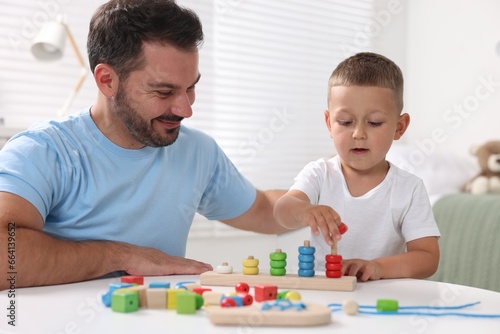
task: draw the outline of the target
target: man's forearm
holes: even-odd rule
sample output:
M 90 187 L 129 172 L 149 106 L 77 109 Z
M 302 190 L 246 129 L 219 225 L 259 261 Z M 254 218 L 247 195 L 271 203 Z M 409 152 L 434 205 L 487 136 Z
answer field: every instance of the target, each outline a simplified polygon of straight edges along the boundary
M 15 278 L 16 287 L 21 287 L 47 285 L 66 283 L 92 279 L 122 269 L 125 244 L 105 241 L 87 241 L 83 242 L 60 240 L 40 231 L 26 228 L 15 228 L 8 231 L 1 231 L 0 244 L 4 249 L 0 249 L 0 267 L 3 275 L 7 275 L 5 279 L 0 279 L 0 289 L 4 291 L 7 287 L 8 272 L 15 272 Z M 9 231 L 12 242 L 7 242 L 9 238 Z

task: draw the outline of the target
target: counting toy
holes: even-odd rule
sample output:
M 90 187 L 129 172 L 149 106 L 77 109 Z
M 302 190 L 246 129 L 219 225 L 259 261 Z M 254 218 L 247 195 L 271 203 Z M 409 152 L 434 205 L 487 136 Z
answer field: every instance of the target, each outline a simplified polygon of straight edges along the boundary
M 325 275 L 321 276 L 315 275 L 314 265 L 315 257 L 315 248 L 311 247 L 310 243 L 307 239 L 302 246 L 298 247 L 298 274 L 287 274 L 285 269 L 287 254 L 278 249 L 274 252 L 270 253 L 270 273 L 259 273 L 258 265 L 259 261 L 252 256 L 242 260 L 243 268 L 242 273 L 234 272 L 221 274 L 220 272 L 209 271 L 200 275 L 200 281 L 202 285 L 225 286 L 233 286 L 239 282 L 244 281 L 252 287 L 259 284 L 271 284 L 278 285 L 282 288 L 341 291 L 354 291 L 356 287 L 357 278 L 353 276 L 342 276 L 342 256 L 337 254 L 337 242 L 331 248 L 331 254 L 326 255 Z M 347 231 L 346 225 L 342 223 L 338 230 L 342 234 Z
M 244 259 L 242 262 L 243 268 L 242 272 L 246 275 L 257 275 L 259 272 L 258 264 L 259 266 L 259 260 L 254 258 L 253 256 L 248 256 L 248 258 Z
M 298 248 L 299 255 L 298 256 L 298 267 L 299 265 L 298 275 L 302 277 L 313 277 L 315 274 L 314 266 L 315 256 L 315 248 L 310 246 L 310 241 L 306 240 L 303 245 Z
M 228 263 L 227 262 L 223 262 L 222 264 L 217 266 L 215 271 L 221 274 L 228 274 L 232 273 L 233 269 L 232 266 L 228 265 Z
M 283 252 L 282 251 L 281 249 L 277 249 L 274 253 L 270 253 L 270 274 L 274 276 L 284 276 L 286 273 L 286 269 L 287 261 L 286 263 L 287 254 Z

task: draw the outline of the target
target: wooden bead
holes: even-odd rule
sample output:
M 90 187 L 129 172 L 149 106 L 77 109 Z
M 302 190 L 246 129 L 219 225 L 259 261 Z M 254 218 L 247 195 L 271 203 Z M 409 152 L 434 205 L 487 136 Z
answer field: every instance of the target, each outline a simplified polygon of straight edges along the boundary
M 326 262 L 329 263 L 342 263 L 342 256 L 340 255 L 327 254 L 325 257 Z
M 285 276 L 286 274 L 286 269 L 284 268 L 270 268 L 270 274 L 273 276 Z
M 338 229 L 340 234 L 342 235 L 343 234 L 347 231 L 347 226 L 343 223 L 342 222 Z
M 242 269 L 242 273 L 246 275 L 258 275 L 259 271 L 259 268 L 257 267 L 243 267 Z
M 231 274 L 233 271 L 233 267 L 227 264 L 229 263 L 225 262 L 216 267 L 216 272 L 222 274 Z
M 249 256 L 248 258 L 243 260 L 242 263 L 243 266 L 246 267 L 257 267 L 259 265 L 259 261 L 258 259 L 254 259 L 253 256 Z
M 397 300 L 383 299 L 379 299 L 378 301 L 377 299 L 376 307 L 377 311 L 382 312 L 394 312 L 398 311 L 398 302 Z
M 330 270 L 332 271 L 328 270 L 324 273 L 326 273 L 326 277 L 331 278 L 338 278 L 342 277 L 342 272 L 340 271 Z
M 287 292 L 284 298 L 291 301 L 299 301 L 301 300 L 301 296 L 299 292 L 295 291 L 292 290 Z
M 235 291 L 238 293 L 249 293 L 250 289 L 249 285 L 247 283 L 243 282 L 240 282 L 235 285 Z
M 338 271 L 342 270 L 343 265 L 341 264 L 343 263 L 326 263 L 325 266 L 326 270 L 334 271 Z
M 353 300 L 347 300 L 343 302 L 342 308 L 343 312 L 347 314 L 348 315 L 354 315 L 358 314 L 359 308 L 359 306 L 357 302 Z
M 298 272 L 298 276 L 305 277 L 314 277 L 315 275 L 315 270 L 309 269 L 299 269 Z
M 287 254 L 286 253 L 281 251 L 281 249 L 277 249 L 276 251 L 270 254 L 270 260 L 281 261 L 282 261 L 286 260 L 287 256 Z

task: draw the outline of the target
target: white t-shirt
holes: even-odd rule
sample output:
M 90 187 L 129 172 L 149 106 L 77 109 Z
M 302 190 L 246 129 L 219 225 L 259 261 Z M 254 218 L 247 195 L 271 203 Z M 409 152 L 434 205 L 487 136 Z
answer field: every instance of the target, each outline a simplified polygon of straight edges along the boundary
M 368 260 L 400 254 L 405 252 L 407 242 L 417 239 L 430 236 L 440 236 L 440 232 L 434 219 L 428 195 L 421 179 L 391 164 L 385 179 L 378 185 L 362 196 L 354 197 L 350 194 L 341 169 L 339 157 L 335 156 L 329 160 L 321 159 L 310 163 L 296 176 L 294 185 L 290 188 L 304 192 L 309 198 L 311 203 L 331 206 L 339 215 L 343 222 L 348 226 L 348 230 L 338 243 L 338 253 L 346 259 L 357 258 Z M 323 235 L 316 236 L 311 233 L 311 246 L 316 247 L 316 270 L 324 270 L 325 260 L 325 255 L 331 252 L 330 247 L 324 240 Z

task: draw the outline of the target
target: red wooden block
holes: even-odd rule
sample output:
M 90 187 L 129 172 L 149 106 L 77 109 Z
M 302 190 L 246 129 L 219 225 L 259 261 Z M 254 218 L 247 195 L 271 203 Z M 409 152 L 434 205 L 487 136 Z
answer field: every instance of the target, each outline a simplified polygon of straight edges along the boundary
M 142 276 L 122 276 L 121 278 L 121 282 L 124 283 L 134 283 L 138 285 L 143 285 L 144 283 L 144 277 Z
M 277 296 L 278 287 L 273 285 L 261 284 L 254 286 L 255 296 L 255 301 L 259 302 L 269 300 L 276 300 Z

